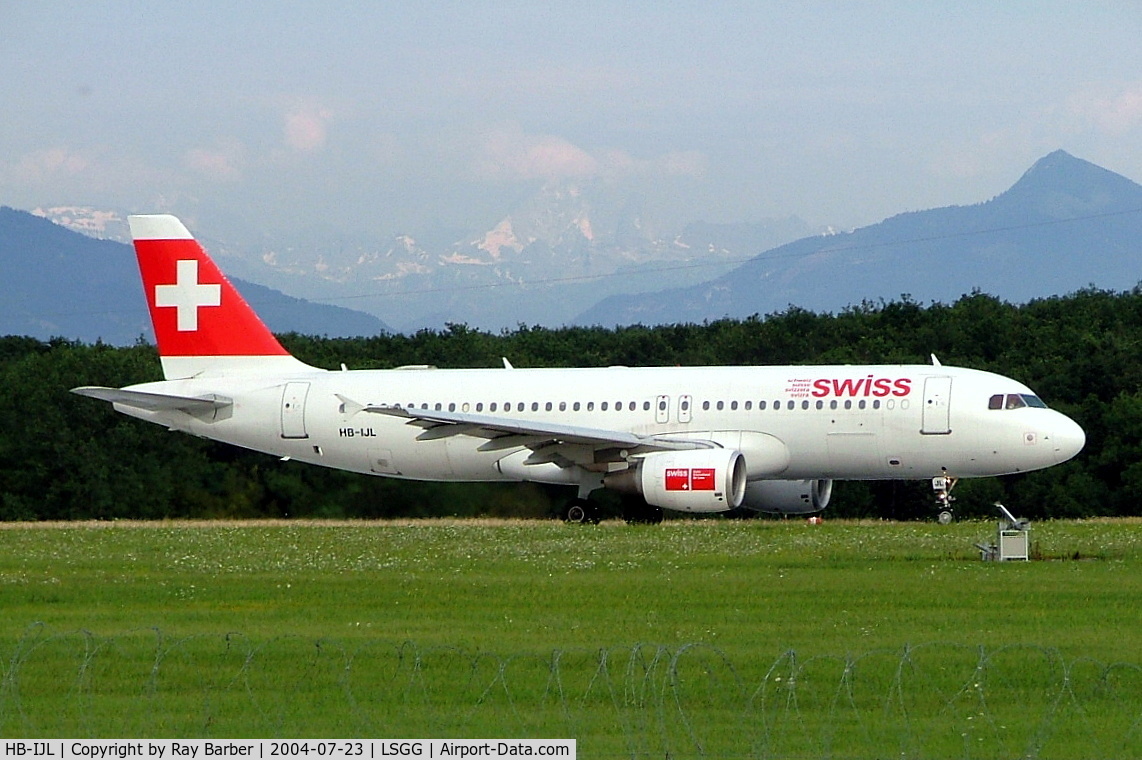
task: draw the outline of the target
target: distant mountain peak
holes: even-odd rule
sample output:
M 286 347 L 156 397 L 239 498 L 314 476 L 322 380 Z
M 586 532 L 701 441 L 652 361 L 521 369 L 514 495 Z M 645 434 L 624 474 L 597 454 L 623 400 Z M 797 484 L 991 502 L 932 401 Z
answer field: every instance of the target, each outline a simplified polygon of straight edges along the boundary
M 93 238 L 125 242 L 131 241 L 125 215 L 115 210 L 98 209 L 90 206 L 62 206 L 40 207 L 30 210 L 32 215 L 49 220 L 62 227 Z
M 1064 218 L 1125 210 L 1142 206 L 1142 186 L 1120 175 L 1072 155 L 1061 149 L 1052 152 L 1035 162 L 1010 189 L 998 196 L 995 202 L 1025 205 L 1050 218 Z

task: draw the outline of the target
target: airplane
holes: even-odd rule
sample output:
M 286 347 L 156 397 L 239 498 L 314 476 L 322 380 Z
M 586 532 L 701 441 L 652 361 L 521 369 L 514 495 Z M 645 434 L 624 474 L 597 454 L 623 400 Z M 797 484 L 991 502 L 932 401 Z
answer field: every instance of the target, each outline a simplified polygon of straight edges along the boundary
M 600 488 L 634 495 L 636 521 L 660 522 L 664 510 L 698 514 L 747 510 L 788 515 L 813 515 L 828 507 L 834 480 L 931 480 L 944 506 L 957 479 L 996 476 L 1045 468 L 1072 459 L 1086 444 L 1082 428 L 1015 380 L 991 372 L 941 365 L 933 355 L 931 365 L 632 367 L 552 369 L 503 368 L 443 369 L 422 365 L 385 370 L 328 370 L 309 366 L 287 352 L 176 216 L 139 214 L 128 218 L 165 379 L 121 388 L 79 387 L 73 393 L 107 401 L 119 412 L 175 430 L 293 460 L 366 474 L 408 479 L 464 482 L 527 481 L 576 487 L 578 495 L 562 510 L 564 520 L 597 523 L 600 512 L 590 496 Z

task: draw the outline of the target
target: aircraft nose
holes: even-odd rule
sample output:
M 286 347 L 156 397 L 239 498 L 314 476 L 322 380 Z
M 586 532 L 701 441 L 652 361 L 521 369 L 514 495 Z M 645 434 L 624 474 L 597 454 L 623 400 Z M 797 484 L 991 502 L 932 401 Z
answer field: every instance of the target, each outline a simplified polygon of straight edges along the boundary
M 1060 414 L 1060 418 L 1054 427 L 1052 438 L 1053 447 L 1058 456 L 1057 462 L 1061 463 L 1070 459 L 1077 455 L 1085 447 L 1086 438 L 1085 433 L 1081 427 L 1070 418 Z

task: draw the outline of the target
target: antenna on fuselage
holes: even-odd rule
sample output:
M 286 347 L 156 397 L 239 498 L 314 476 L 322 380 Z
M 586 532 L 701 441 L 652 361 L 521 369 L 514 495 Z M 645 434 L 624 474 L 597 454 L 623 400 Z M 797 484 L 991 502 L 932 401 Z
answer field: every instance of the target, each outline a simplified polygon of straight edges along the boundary
M 931 360 L 931 364 L 936 367 L 941 367 L 942 365 L 937 356 L 933 352 L 930 356 Z

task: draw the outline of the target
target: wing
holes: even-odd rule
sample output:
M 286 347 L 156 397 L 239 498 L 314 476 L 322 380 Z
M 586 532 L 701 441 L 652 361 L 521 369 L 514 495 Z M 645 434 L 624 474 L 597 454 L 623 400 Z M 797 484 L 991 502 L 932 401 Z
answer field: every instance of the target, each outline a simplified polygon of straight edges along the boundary
M 481 451 L 496 451 L 522 447 L 531 449 L 533 453 L 527 460 L 528 465 L 552 462 L 564 467 L 576 464 L 582 466 L 622 460 L 629 456 L 656 451 L 718 448 L 718 444 L 708 440 L 639 435 L 635 433 L 496 416 L 388 406 L 361 405 L 339 396 L 347 412 L 360 411 L 405 419 L 409 424 L 425 429 L 417 436 L 418 440 L 437 440 L 459 435 L 487 439 L 477 447 Z

